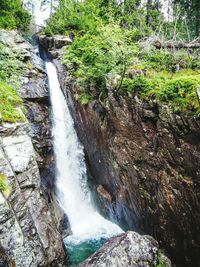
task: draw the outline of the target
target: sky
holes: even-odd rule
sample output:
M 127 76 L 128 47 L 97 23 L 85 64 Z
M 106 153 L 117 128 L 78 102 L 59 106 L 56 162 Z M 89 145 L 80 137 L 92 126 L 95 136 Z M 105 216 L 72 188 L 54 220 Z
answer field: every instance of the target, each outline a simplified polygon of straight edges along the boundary
M 44 0 L 23 0 L 24 4 L 29 11 L 30 12 L 34 15 L 35 24 L 38 26 L 43 26 L 45 25 L 45 21 L 49 18 L 50 12 L 50 0 L 46 0 L 46 3 L 46 4 L 41 5 L 42 2 L 45 2 Z M 166 20 L 168 21 L 172 20 L 172 11 L 170 3 L 173 1 L 171 0 L 161 0 L 162 6 L 162 11 L 164 15 Z M 145 5 L 147 1 L 148 0 L 142 0 L 142 5 Z M 58 0 L 53 0 L 54 4 L 58 3 Z
M 172 4 L 172 0 L 160 0 L 160 1 L 162 5 L 162 12 L 164 15 L 164 16 L 167 21 L 171 21 L 172 19 L 172 7 L 171 9 Z M 143 6 L 144 5 L 147 3 L 147 0 L 143 0 L 141 1 Z

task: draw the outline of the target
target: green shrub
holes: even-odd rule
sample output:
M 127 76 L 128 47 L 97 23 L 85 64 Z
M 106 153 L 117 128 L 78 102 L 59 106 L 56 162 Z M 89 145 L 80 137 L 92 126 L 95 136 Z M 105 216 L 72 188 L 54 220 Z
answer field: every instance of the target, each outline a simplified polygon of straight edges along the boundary
M 139 76 L 138 76 L 133 79 L 125 78 L 124 79 L 121 88 L 121 90 L 125 91 L 134 92 L 134 93 L 139 92 L 137 93 L 147 92 L 153 89 L 153 85 L 152 81 L 146 78 L 147 77 Z
M 53 31 L 52 31 L 50 26 L 48 24 L 45 28 L 44 32 L 46 36 L 50 37 L 53 36 Z
M 162 50 L 154 49 L 152 48 L 151 50 L 147 50 L 143 49 L 140 52 L 139 57 L 142 62 L 144 62 L 145 66 L 149 68 L 150 69 L 154 69 L 158 71 L 161 71 L 166 70 L 171 72 L 174 73 L 180 69 L 190 68 L 193 60 L 189 54 L 184 50 L 181 50 L 177 51 L 177 50 L 173 51 L 169 49 L 160 49 Z

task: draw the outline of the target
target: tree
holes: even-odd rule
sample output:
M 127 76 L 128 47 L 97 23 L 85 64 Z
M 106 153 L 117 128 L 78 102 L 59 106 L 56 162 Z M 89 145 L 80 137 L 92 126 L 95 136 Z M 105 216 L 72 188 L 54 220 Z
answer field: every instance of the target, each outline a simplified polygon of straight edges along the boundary
M 30 22 L 31 16 L 23 7 L 22 2 L 21 0 L 8 0 L 4 1 L 0 1 L 0 28 L 13 29 L 17 28 L 23 31 L 27 30 Z
M 200 1 L 198 0 L 173 0 L 174 19 L 177 18 L 179 24 L 182 24 L 185 19 L 187 21 L 187 25 L 193 37 L 198 36 L 200 35 L 200 15 L 199 17 L 200 11 Z M 178 9 L 178 13 L 177 11 Z

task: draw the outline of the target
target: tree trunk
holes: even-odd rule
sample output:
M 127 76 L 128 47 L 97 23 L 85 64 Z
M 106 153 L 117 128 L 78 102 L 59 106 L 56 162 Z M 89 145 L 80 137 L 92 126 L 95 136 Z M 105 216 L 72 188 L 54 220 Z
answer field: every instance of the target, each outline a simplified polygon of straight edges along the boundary
M 200 34 L 200 0 L 196 0 L 196 36 L 199 36 Z
M 147 0 L 146 8 L 147 12 L 146 17 L 146 21 L 147 25 L 150 25 L 151 23 L 151 17 L 150 12 L 152 8 L 152 1 L 154 0 Z

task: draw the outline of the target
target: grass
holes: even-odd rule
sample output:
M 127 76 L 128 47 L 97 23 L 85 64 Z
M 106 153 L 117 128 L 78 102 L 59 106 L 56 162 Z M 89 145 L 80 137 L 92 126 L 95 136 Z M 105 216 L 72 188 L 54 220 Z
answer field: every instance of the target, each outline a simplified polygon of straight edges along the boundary
M 158 71 L 154 69 L 149 69 L 146 76 L 143 75 L 137 76 L 132 79 L 125 77 L 121 88 L 121 92 L 125 91 L 139 94 L 143 98 L 147 100 L 151 98 L 151 99 L 155 99 L 159 103 L 168 105 L 175 112 L 180 112 L 190 114 L 192 115 L 200 112 L 199 102 L 196 91 L 200 86 L 200 70 L 185 69 L 171 74 L 168 70 Z
M 19 96 L 16 90 L 10 85 L 3 81 L 0 81 L 0 121 L 8 122 L 12 123 L 20 121 L 25 121 L 25 117 L 22 111 L 24 110 L 22 99 Z

